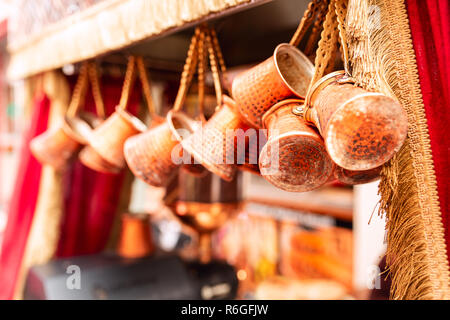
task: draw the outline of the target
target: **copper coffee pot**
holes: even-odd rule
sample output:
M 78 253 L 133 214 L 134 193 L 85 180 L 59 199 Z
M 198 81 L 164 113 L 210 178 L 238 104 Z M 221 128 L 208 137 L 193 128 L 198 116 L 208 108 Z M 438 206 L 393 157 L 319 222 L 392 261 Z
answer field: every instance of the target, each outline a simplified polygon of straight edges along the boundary
M 195 176 L 184 170 L 180 170 L 178 178 L 178 191 L 179 195 L 176 205 L 175 213 L 182 223 L 194 229 L 199 235 L 199 260 L 203 263 L 208 263 L 211 259 L 211 234 L 224 225 L 227 221 L 238 213 L 241 207 L 243 198 L 242 181 L 242 173 L 238 172 L 233 180 L 228 182 L 213 174 L 209 173 L 202 177 Z
M 141 258 L 150 255 L 154 250 L 154 246 L 152 240 L 150 220 L 150 216 L 147 214 L 140 214 L 124 213 L 121 218 L 121 229 L 120 236 L 117 248 L 117 251 L 120 256 L 127 258 Z
M 408 123 L 406 113 L 398 101 L 380 93 L 371 92 L 355 86 L 353 80 L 346 76 L 345 71 L 337 71 L 323 77 L 315 83 L 309 91 L 305 103 L 306 110 L 299 109 L 298 113 L 303 115 L 305 119 L 316 126 L 324 139 L 329 155 L 335 163 L 344 169 L 358 171 L 373 169 L 382 165 L 389 160 L 399 150 L 406 138 Z

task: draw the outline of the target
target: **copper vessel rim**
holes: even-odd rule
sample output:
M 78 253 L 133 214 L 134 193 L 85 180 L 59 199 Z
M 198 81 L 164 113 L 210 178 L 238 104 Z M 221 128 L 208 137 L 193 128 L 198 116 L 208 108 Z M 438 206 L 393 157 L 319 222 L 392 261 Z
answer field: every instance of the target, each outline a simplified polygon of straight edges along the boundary
M 297 103 L 301 105 L 305 104 L 303 99 L 287 99 L 279 102 L 274 105 L 262 116 L 262 120 L 263 128 L 266 129 L 267 129 L 266 121 L 268 117 L 278 110 L 283 106 L 290 103 Z
M 294 93 L 299 97 L 304 98 L 308 92 L 301 94 L 290 85 L 287 81 L 283 75 L 279 66 L 277 58 L 280 51 L 284 49 L 289 51 L 287 52 L 294 52 L 299 57 L 303 67 L 305 67 L 309 73 L 311 80 L 315 70 L 314 66 L 311 62 L 298 48 L 291 45 L 287 43 L 282 43 L 277 46 L 274 51 L 272 58 L 275 66 L 277 70 L 278 74 L 285 85 Z
M 177 129 L 174 124 L 173 119 L 175 117 L 185 125 L 185 128 L 192 134 L 199 128 L 195 128 L 192 124 L 191 126 L 191 121 L 195 121 L 195 120 L 191 118 L 183 112 L 182 111 L 178 111 L 170 110 L 167 114 L 166 118 L 170 129 L 175 138 L 178 142 L 182 142 L 183 139 L 177 131 Z
M 330 84 L 338 80 L 339 77 L 342 77 L 346 75 L 345 71 L 344 70 L 340 70 L 328 74 L 321 78 L 316 82 L 314 84 L 308 92 L 305 99 L 305 107 L 310 108 L 312 108 L 312 102 L 315 97 L 316 94 L 319 90 L 324 88 Z M 353 83 L 355 82 L 349 79 L 347 83 Z
M 367 160 L 363 162 L 364 163 L 356 167 L 355 163 L 353 168 L 349 168 L 342 162 L 343 158 L 339 156 L 340 152 L 336 152 L 336 148 L 333 148 L 334 144 L 332 140 L 333 135 L 328 133 L 327 140 L 327 150 L 330 155 L 337 165 L 347 170 L 354 171 L 360 171 L 371 170 L 382 165 L 392 157 L 400 148 L 403 144 L 406 138 L 407 132 L 405 130 L 403 139 L 400 139 L 398 145 L 394 148 L 392 148 L 391 152 L 386 152 L 375 161 L 370 161 L 370 165 L 367 164 Z M 388 97 L 381 93 L 375 92 L 366 92 L 355 96 L 341 104 L 333 115 L 328 122 L 326 127 L 325 132 L 328 132 L 330 127 L 334 127 L 333 122 L 334 119 L 339 116 L 340 111 L 344 109 L 344 107 L 350 103 L 363 97 L 373 97 L 380 96 L 392 99 Z
M 140 132 L 141 133 L 145 132 L 147 130 L 147 126 L 138 118 L 126 110 L 123 109 L 119 106 L 117 106 L 116 109 L 117 114 L 136 130 Z

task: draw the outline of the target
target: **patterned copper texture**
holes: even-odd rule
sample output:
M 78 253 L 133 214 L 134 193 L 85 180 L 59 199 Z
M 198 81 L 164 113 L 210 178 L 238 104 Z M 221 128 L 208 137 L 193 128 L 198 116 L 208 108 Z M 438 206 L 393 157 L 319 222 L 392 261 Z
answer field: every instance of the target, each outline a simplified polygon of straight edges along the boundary
M 174 175 L 179 164 L 175 163 L 172 158 L 172 153 L 174 149 L 178 145 L 178 141 L 174 138 L 169 125 L 165 119 L 158 118 L 151 129 L 146 132 L 131 137 L 125 142 L 124 151 L 126 161 L 133 174 L 148 184 L 153 186 L 160 187 L 164 186 L 169 182 L 171 177 Z
M 273 56 L 265 61 L 246 71 L 238 75 L 234 80 L 232 86 L 232 95 L 236 102 L 243 121 L 256 128 L 261 128 L 263 124 L 261 118 L 266 111 L 278 102 L 290 97 L 305 97 L 308 86 L 314 72 L 314 67 L 307 57 L 296 48 L 288 44 L 281 44 L 276 48 Z
M 43 164 L 49 165 L 60 171 L 65 168 L 69 162 L 73 158 L 80 148 L 80 144 L 74 138 L 70 133 L 72 133 L 66 128 L 66 123 L 64 122 L 34 138 L 30 143 L 30 148 L 33 155 Z
M 382 167 L 378 167 L 373 169 L 361 171 L 356 171 L 348 170 L 337 166 L 334 173 L 334 177 L 339 181 L 345 184 L 352 185 L 356 185 L 368 183 L 378 180 L 380 178 L 380 174 Z
M 268 129 L 268 142 L 263 148 L 260 155 L 259 163 L 262 176 L 274 185 L 284 190 L 294 192 L 303 192 L 313 190 L 325 184 L 333 173 L 334 165 L 327 153 L 322 139 L 318 133 L 305 122 L 303 118 L 293 114 L 292 109 L 303 104 L 303 100 L 290 99 L 279 103 L 271 108 L 268 113 L 264 116 L 264 124 Z
M 230 98 L 224 98 L 224 102 L 221 107 L 200 129 L 194 132 L 186 138 L 181 140 L 182 147 L 208 170 L 227 181 L 232 181 L 237 169 L 235 163 L 236 130 L 243 126 Z
M 126 111 L 117 107 L 115 112 L 99 126 L 93 131 L 89 142 L 91 147 L 104 159 L 113 165 L 119 168 L 123 168 L 125 165 L 125 160 L 123 152 L 123 148 L 126 140 L 130 137 L 145 131 L 146 127 L 140 120 Z
M 154 246 L 152 240 L 150 221 L 149 214 L 123 214 L 121 220 L 121 230 L 117 248 L 118 254 L 122 257 L 135 259 L 136 258 L 141 258 L 150 255 L 154 250 Z
M 373 169 L 382 165 L 389 160 L 400 148 L 406 138 L 407 130 L 407 116 L 400 104 L 395 100 L 379 93 L 372 93 L 351 84 L 341 84 L 335 81 L 320 89 L 311 100 L 311 107 L 309 117 L 316 125 L 324 138 L 329 155 L 337 165 L 349 170 L 366 170 Z

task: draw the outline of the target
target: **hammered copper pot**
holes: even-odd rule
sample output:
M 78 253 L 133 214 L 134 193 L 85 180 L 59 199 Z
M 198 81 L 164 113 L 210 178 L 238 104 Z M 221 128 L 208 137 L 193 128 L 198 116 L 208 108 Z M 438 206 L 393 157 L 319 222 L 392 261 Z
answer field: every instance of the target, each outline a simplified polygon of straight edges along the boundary
M 334 173 L 334 177 L 340 182 L 350 185 L 356 185 L 368 183 L 375 181 L 380 179 L 380 174 L 382 167 L 378 167 L 373 169 L 360 171 L 356 171 L 348 170 L 337 166 Z
M 165 119 L 156 116 L 153 126 L 146 132 L 131 137 L 125 142 L 124 149 L 125 158 L 128 165 L 134 175 L 150 185 L 158 187 L 162 187 L 166 185 L 180 164 L 174 161 L 173 157 L 173 153 L 179 143 L 173 135 L 169 125 Z
M 91 136 L 90 145 L 102 158 L 117 168 L 123 168 L 125 165 L 124 150 L 125 141 L 132 136 L 143 132 L 146 130 L 146 126 L 139 119 L 120 107 L 117 107 L 115 112 L 99 126 L 93 131 Z
M 265 112 L 278 102 L 290 97 L 305 97 L 310 82 L 314 73 L 314 66 L 305 55 L 294 46 L 287 44 L 280 44 L 275 50 L 272 57 L 250 69 L 240 74 L 233 80 L 232 89 L 232 96 L 236 102 L 242 119 L 248 124 L 256 128 L 260 128 L 263 126 L 262 117 Z
M 194 131 L 187 137 L 180 140 L 183 147 L 190 154 L 201 164 L 210 171 L 227 181 L 232 181 L 237 169 L 235 160 L 236 136 L 236 131 L 242 127 L 242 123 L 234 107 L 234 103 L 231 98 L 224 96 L 224 100 L 219 110 L 215 112 L 213 116 L 205 123 L 201 126 L 200 130 Z
M 65 168 L 69 162 L 79 150 L 80 144 L 77 139 L 78 137 L 74 136 L 71 130 L 68 129 L 64 120 L 57 126 L 50 129 L 31 140 L 30 145 L 30 149 L 33 155 L 42 163 L 53 167 L 58 170 L 61 170 Z
M 259 162 L 261 173 L 263 177 L 274 185 L 286 191 L 299 192 L 309 191 L 318 188 L 326 183 L 333 173 L 334 165 L 327 153 L 322 139 L 315 129 L 309 126 L 302 117 L 293 114 L 292 109 L 303 105 L 303 100 L 293 99 L 288 99 L 277 104 L 270 109 L 263 117 L 264 125 L 268 130 L 268 141 L 261 151 Z
M 407 130 L 407 116 L 399 102 L 380 93 L 374 93 L 355 86 L 347 80 L 343 71 L 339 71 L 328 75 L 319 80 L 313 87 L 307 100 L 310 107 L 306 110 L 305 118 L 316 125 L 324 139 L 329 155 L 337 165 L 348 170 L 360 171 L 373 169 L 382 165 L 389 160 L 399 150 L 406 138 Z

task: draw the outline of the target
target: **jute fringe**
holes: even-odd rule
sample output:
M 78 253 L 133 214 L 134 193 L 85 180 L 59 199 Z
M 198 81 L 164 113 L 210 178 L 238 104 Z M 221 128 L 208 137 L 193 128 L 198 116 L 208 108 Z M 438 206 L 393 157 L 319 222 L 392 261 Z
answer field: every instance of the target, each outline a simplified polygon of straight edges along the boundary
M 379 191 L 381 197 L 380 214 L 386 214 L 387 226 L 387 260 L 392 278 L 391 299 L 450 299 L 450 277 L 436 183 L 426 118 L 422 99 L 415 55 L 411 39 L 409 23 L 404 1 L 400 0 L 350 0 L 346 23 L 349 36 L 350 57 L 353 75 L 361 85 L 370 90 L 376 90 L 395 97 L 401 102 L 408 114 L 409 127 L 407 141 L 398 154 L 383 168 Z

